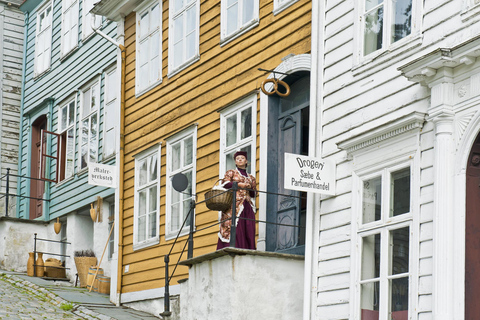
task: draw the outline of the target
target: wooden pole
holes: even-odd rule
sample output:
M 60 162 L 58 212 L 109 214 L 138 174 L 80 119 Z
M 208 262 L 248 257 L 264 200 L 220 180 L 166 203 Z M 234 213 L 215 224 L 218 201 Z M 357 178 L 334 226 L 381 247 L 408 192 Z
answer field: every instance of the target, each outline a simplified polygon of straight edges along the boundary
M 94 283 L 94 282 L 96 278 L 98 273 L 99 267 L 103 259 L 104 254 L 108 245 L 110 237 L 111 237 L 112 231 L 114 230 L 115 220 L 112 224 L 110 232 L 104 249 L 100 260 L 96 267 L 96 271 L 94 276 L 90 287 L 89 291 L 90 293 L 93 287 Z

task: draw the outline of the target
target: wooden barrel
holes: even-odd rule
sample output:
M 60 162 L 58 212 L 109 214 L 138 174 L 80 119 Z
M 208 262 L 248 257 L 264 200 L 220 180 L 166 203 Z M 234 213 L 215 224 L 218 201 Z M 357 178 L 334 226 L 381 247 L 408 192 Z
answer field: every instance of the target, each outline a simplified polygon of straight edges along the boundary
M 105 276 L 101 275 L 103 276 L 97 276 L 98 278 L 98 291 L 99 293 L 110 294 L 110 277 Z
M 92 284 L 93 279 L 95 275 L 97 268 L 96 266 L 91 266 L 89 269 L 87 277 L 87 289 L 90 289 L 93 285 L 93 290 L 90 291 L 95 291 L 95 288 L 98 287 L 95 283 Z M 97 280 L 99 276 L 103 276 L 104 272 L 102 268 L 99 268 L 98 271 L 97 276 Z

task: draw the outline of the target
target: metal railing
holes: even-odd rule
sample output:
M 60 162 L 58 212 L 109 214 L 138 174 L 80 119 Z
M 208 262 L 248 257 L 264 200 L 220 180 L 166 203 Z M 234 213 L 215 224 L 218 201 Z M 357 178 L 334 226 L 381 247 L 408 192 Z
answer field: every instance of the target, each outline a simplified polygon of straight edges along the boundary
M 40 253 L 48 255 L 59 256 L 67 258 L 71 257 L 68 255 L 54 253 L 48 252 L 37 251 L 37 241 L 51 242 L 55 243 L 66 244 L 71 244 L 71 243 L 63 241 L 52 240 L 48 239 L 37 238 L 37 233 L 34 233 L 34 266 L 33 264 L 34 270 L 34 276 L 37 277 L 37 266 L 41 266 L 36 264 L 37 258 L 37 253 Z M 64 267 L 48 266 L 48 268 L 64 269 L 65 270 L 69 269 L 71 268 Z
M 5 193 L 0 193 L 0 200 L 4 198 L 5 196 L 5 216 L 8 217 L 9 197 L 12 196 L 37 200 L 50 201 L 50 199 L 46 199 L 27 196 L 22 195 L 12 194 L 10 192 L 10 177 L 22 178 L 27 179 L 46 182 L 45 181 L 47 180 L 33 177 L 29 177 L 22 175 L 22 176 L 10 173 L 10 168 L 7 168 L 7 173 L 4 175 L 0 177 L 0 181 L 2 181 L 6 178 L 6 184 Z
M 188 244 L 187 260 L 193 258 L 193 234 L 218 225 L 226 221 L 231 220 L 230 239 L 229 246 L 235 248 L 236 246 L 236 219 L 254 221 L 257 223 L 262 223 L 286 227 L 305 228 L 305 226 L 279 223 L 261 220 L 239 217 L 236 216 L 236 195 L 238 190 L 253 191 L 257 193 L 262 193 L 279 196 L 301 199 L 305 197 L 256 190 L 238 187 L 238 183 L 234 181 L 231 189 L 224 191 L 225 192 L 233 192 L 232 203 L 232 217 L 228 219 L 219 221 L 200 229 L 196 230 L 194 228 L 194 216 L 193 211 L 197 205 L 203 203 L 212 198 L 220 196 L 222 193 L 216 195 L 199 202 L 191 201 L 190 208 L 180 228 L 168 254 L 164 255 L 165 269 L 165 284 L 164 307 L 164 311 L 160 315 L 163 317 L 167 317 L 171 315 L 170 306 L 170 295 L 169 286 L 172 279 Z M 185 225 L 189 219 L 189 227 L 190 227 L 188 240 L 186 241 L 173 270 L 172 274 L 170 275 L 169 270 L 170 256 L 180 236 L 183 236 L 182 232 Z

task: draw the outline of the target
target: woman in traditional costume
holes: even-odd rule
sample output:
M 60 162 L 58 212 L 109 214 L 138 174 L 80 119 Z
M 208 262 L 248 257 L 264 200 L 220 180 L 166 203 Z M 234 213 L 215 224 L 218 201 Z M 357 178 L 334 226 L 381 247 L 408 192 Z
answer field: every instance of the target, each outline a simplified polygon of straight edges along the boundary
M 251 249 L 256 250 L 255 239 L 255 217 L 254 204 L 252 200 L 256 195 L 256 181 L 254 176 L 247 173 L 246 169 L 248 161 L 247 152 L 243 151 L 239 151 L 234 154 L 234 160 L 236 164 L 236 169 L 227 171 L 223 180 L 223 188 L 228 189 L 232 188 L 234 180 L 238 183 L 238 189 L 236 195 L 236 248 Z M 224 221 L 220 224 L 219 239 L 217 245 L 217 250 L 224 248 L 229 246 L 232 211 L 231 208 L 221 213 L 220 221 Z M 240 188 L 251 189 L 249 190 L 244 190 Z

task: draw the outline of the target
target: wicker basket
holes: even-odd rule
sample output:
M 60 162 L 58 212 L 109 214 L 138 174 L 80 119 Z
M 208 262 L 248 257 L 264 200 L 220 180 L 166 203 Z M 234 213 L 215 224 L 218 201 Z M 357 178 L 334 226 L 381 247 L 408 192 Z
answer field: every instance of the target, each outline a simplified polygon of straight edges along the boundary
M 66 278 L 66 274 L 65 269 L 62 265 L 61 261 L 57 259 L 52 258 L 48 258 L 45 262 L 44 264 L 45 268 L 45 275 L 46 277 L 55 278 Z
M 229 191 L 219 190 L 211 188 L 213 189 L 205 193 L 205 199 L 207 208 L 211 210 L 218 211 L 225 211 L 232 207 L 233 193 Z M 214 186 L 221 180 L 222 179 L 215 181 Z
M 89 268 L 96 265 L 97 261 L 96 257 L 74 257 L 74 259 L 76 266 L 77 271 L 80 282 L 80 287 L 86 287 L 87 285 L 87 279 Z

